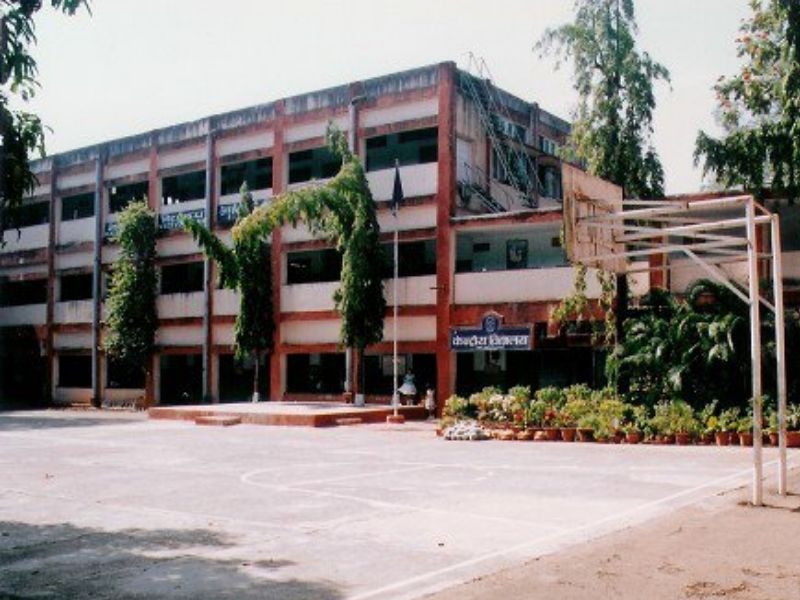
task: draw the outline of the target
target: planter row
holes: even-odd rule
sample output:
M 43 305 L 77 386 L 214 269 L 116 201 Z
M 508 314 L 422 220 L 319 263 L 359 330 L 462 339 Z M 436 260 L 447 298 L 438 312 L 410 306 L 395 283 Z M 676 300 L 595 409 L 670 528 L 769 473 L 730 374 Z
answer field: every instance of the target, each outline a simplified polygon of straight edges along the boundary
M 524 429 L 517 427 L 506 428 L 489 425 L 484 425 L 492 439 L 511 441 L 549 441 L 615 443 L 669 445 L 710 445 L 727 446 L 731 445 L 752 446 L 753 438 L 752 433 L 720 432 L 695 436 L 684 433 L 654 436 L 645 440 L 640 432 L 617 432 L 613 437 L 597 437 L 593 429 L 575 428 L 534 428 Z M 791 431 L 787 433 L 787 447 L 800 449 L 800 432 Z M 778 446 L 778 433 L 765 433 L 763 440 L 764 445 Z M 441 436 L 442 430 L 436 431 Z

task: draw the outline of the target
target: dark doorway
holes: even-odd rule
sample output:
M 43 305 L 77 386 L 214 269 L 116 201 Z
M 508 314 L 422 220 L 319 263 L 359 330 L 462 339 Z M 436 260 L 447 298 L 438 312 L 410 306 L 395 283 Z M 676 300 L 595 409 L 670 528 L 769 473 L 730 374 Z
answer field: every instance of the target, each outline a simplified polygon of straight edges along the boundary
M 25 408 L 47 405 L 49 396 L 46 392 L 46 360 L 41 354 L 41 347 L 33 326 L 0 328 L 0 408 Z
M 233 354 L 220 354 L 219 359 L 219 402 L 237 402 L 248 401 L 252 400 L 254 367 L 252 359 L 240 361 L 236 360 Z M 269 396 L 269 357 L 265 354 L 261 359 L 259 374 L 259 391 L 262 400 L 267 400 Z
M 192 354 L 166 355 L 160 356 L 160 405 L 198 404 L 202 402 L 202 354 Z

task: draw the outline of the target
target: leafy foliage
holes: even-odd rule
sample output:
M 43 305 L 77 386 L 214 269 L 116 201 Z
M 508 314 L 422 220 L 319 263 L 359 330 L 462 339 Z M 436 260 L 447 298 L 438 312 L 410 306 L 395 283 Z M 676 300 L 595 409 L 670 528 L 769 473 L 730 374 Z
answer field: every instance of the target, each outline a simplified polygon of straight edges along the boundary
M 115 241 L 120 244 L 121 256 L 114 265 L 111 283 L 106 303 L 108 311 L 104 344 L 106 352 L 111 356 L 131 366 L 147 370 L 153 350 L 158 323 L 156 308 L 157 274 L 155 265 L 157 228 L 154 214 L 143 200 L 130 203 L 119 215 L 118 230 Z
M 44 127 L 38 116 L 30 112 L 13 110 L 9 106 L 10 96 L 17 95 L 26 101 L 33 96 L 38 86 L 36 61 L 30 53 L 30 47 L 36 43 L 34 16 L 43 6 L 40 0 L 0 0 L 0 241 L 4 228 L 17 225 L 19 206 L 26 195 L 30 194 L 38 182 L 29 165 L 29 155 L 36 153 L 44 156 Z M 82 6 L 89 7 L 88 0 L 50 0 L 51 8 L 72 16 Z
M 375 206 L 360 160 L 349 151 L 345 138 L 341 132 L 332 127 L 328 131 L 328 142 L 332 151 L 342 158 L 342 166 L 338 174 L 330 181 L 323 185 L 312 186 L 288 192 L 274 199 L 272 203 L 258 208 L 250 215 L 237 223 L 233 230 L 234 244 L 250 243 L 254 240 L 265 240 L 274 229 L 286 223 L 305 222 L 312 232 L 330 240 L 342 255 L 342 268 L 340 284 L 334 293 L 335 306 L 342 316 L 341 341 L 343 345 L 363 351 L 368 345 L 381 341 L 383 336 L 383 321 L 386 307 L 382 279 L 386 260 L 380 241 L 380 231 L 375 212 Z
M 585 162 L 592 173 L 621 186 L 626 197 L 663 197 L 663 168 L 652 144 L 653 114 L 656 104 L 653 88 L 656 81 L 669 81 L 669 70 L 636 47 L 637 28 L 633 0 L 575 0 L 576 13 L 574 22 L 546 31 L 534 48 L 541 54 L 555 53 L 558 67 L 563 60 L 572 59 L 574 67 L 574 85 L 580 97 L 567 154 Z
M 741 354 L 747 350 L 747 318 L 743 311 L 746 307 L 721 286 L 702 279 L 687 291 L 687 300 L 679 300 L 666 292 L 658 291 L 645 298 L 643 309 L 626 323 L 626 335 L 623 343 L 617 347 L 608 360 L 607 369 L 610 379 L 621 376 L 628 378 L 630 397 L 649 406 L 676 399 L 684 399 L 697 406 L 713 398 L 718 398 L 727 405 L 741 400 L 741 391 L 746 373 L 747 358 Z M 718 373 L 726 373 L 725 377 L 719 378 Z
M 726 186 L 738 185 L 757 193 L 766 187 L 794 201 L 800 193 L 800 4 L 795 0 L 750 0 L 752 16 L 741 25 L 741 35 L 736 39 L 738 56 L 744 61 L 739 72 L 729 77 L 720 77 L 715 86 L 724 135 L 719 140 L 701 130 L 696 140 L 695 163 L 703 162 L 704 173 L 712 173 Z

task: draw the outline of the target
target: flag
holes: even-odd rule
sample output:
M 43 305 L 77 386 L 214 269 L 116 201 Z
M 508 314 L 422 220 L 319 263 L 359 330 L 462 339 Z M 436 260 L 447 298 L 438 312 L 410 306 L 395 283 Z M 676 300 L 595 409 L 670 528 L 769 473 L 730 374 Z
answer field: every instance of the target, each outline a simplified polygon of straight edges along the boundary
M 392 214 L 396 215 L 401 203 L 403 202 L 403 190 L 399 170 L 399 161 L 395 160 L 395 176 L 391 204 Z

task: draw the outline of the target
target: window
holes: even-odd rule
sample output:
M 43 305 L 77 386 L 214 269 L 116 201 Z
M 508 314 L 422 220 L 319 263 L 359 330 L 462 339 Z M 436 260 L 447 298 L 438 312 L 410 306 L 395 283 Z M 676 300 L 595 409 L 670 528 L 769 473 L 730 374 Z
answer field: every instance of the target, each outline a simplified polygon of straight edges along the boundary
M 133 366 L 126 362 L 107 357 L 106 364 L 106 384 L 108 388 L 117 389 L 141 389 L 145 387 L 145 375 L 143 369 Z
M 20 206 L 16 214 L 17 220 L 15 224 L 12 220 L 12 225 L 14 224 L 20 228 L 44 224 L 49 223 L 49 201 L 40 201 L 36 202 L 25 203 Z
M 92 388 L 92 360 L 91 355 L 60 355 L 58 358 L 58 386 L 64 388 Z
M 492 233 L 487 232 L 475 233 L 462 233 L 457 236 L 456 245 L 456 272 L 484 272 L 523 269 L 553 268 L 566 266 L 568 263 L 564 249 L 560 246 L 557 227 L 550 225 L 540 225 L 523 229 Z
M 409 242 L 402 242 L 398 244 L 399 265 L 398 272 L 399 277 L 406 277 L 432 275 L 436 273 L 436 243 L 434 239 Z M 383 244 L 386 266 L 385 277 L 389 278 L 393 276 L 393 259 L 394 255 L 393 244 Z
M 165 177 L 162 180 L 162 205 L 169 205 L 201 199 L 205 198 L 206 192 L 205 186 L 206 182 L 206 170 L 201 170 L 182 174 Z
M 109 209 L 110 213 L 114 213 L 122 211 L 131 202 L 135 200 L 146 200 L 148 196 L 149 188 L 148 180 L 139 182 L 109 187 L 108 191 L 109 197 Z
M 239 192 L 243 182 L 246 182 L 250 190 L 255 190 L 268 189 L 272 187 L 272 165 L 273 161 L 271 157 L 254 160 L 241 162 L 221 166 L 221 194 L 225 195 Z
M 61 200 L 61 220 L 64 221 L 74 220 L 92 217 L 94 214 L 94 208 L 95 192 L 88 192 L 80 194 L 64 197 Z
M 93 277 L 91 273 L 83 274 L 65 275 L 60 278 L 60 301 L 71 301 L 92 299 L 93 295 L 92 293 Z
M 287 284 L 292 284 L 339 281 L 341 273 L 342 260 L 340 253 L 334 249 L 294 252 L 287 253 Z
M 395 164 L 395 159 L 399 160 L 401 166 L 436 162 L 438 158 L 438 128 L 435 127 L 373 137 L 366 140 L 366 167 L 368 171 L 392 168 Z
M 335 176 L 338 172 L 341 166 L 341 160 L 330 152 L 326 147 L 294 152 L 289 154 L 289 184 L 298 183 L 312 180 L 313 179 L 325 179 Z
M 161 270 L 161 294 L 187 293 L 201 291 L 203 290 L 204 270 L 202 261 L 186 263 L 162 266 Z
M 539 142 L 541 150 L 546 153 L 555 156 L 557 156 L 560 150 L 560 145 L 553 140 L 543 136 L 539 136 Z
M 46 303 L 47 299 L 47 279 L 37 279 L 35 280 L 11 281 L 6 280 L 0 284 L 0 305 L 5 306 L 17 306 Z

